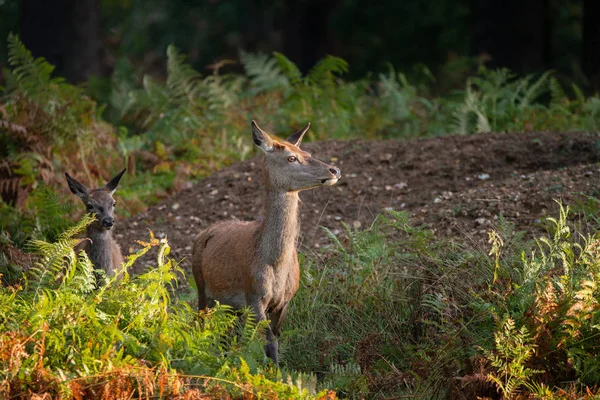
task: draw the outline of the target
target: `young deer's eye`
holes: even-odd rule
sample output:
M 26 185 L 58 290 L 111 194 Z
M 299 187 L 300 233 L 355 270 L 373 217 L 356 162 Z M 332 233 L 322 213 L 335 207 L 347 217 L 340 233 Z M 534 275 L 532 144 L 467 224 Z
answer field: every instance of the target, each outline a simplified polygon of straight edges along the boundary
M 298 160 L 297 159 L 295 156 L 289 156 L 288 158 L 288 162 L 292 163 Z
M 92 209 L 93 211 L 94 206 L 91 204 L 87 204 L 87 209 L 91 211 Z
M 114 202 L 113 204 L 113 208 L 117 206 L 115 205 L 118 203 Z

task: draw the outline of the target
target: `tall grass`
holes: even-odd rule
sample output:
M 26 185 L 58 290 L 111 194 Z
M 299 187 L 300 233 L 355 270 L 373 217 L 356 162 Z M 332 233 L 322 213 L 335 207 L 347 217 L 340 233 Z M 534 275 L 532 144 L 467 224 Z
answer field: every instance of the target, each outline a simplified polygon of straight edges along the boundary
M 597 323 L 600 309 L 598 236 L 573 236 L 568 217 L 569 209 L 561 207 L 559 218 L 549 218 L 549 234 L 529 243 L 522 241 L 522 235 L 505 225 L 490 234 L 490 247 L 437 238 L 426 230 L 409 226 L 406 214 L 391 211 L 379 217 L 372 227 L 360 232 L 349 228 L 340 238 L 331 235 L 333 246 L 323 252 L 305 257 L 301 289 L 292 303 L 282 345 L 282 357 L 288 368 L 314 373 L 322 377 L 322 386 L 337 388 L 339 393 L 350 398 L 404 396 L 423 398 L 485 397 L 497 392 L 509 399 L 519 393 L 529 393 L 535 396 L 561 398 L 587 387 L 592 391 L 599 378 L 596 354 L 600 345 Z

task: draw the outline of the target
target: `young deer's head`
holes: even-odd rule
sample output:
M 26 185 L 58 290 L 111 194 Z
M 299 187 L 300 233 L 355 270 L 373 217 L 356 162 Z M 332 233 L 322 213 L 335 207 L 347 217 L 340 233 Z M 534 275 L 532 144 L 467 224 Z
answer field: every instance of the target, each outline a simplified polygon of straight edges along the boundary
M 70 190 L 82 200 L 89 214 L 96 214 L 96 219 L 91 226 L 96 229 L 109 231 L 114 225 L 114 208 L 116 204 L 113 195 L 126 169 L 125 169 L 114 177 L 103 187 L 90 190 L 84 185 L 66 173 L 65 174 Z
M 288 192 L 304 190 L 320 186 L 330 186 L 335 184 L 341 176 L 340 169 L 313 158 L 310 153 L 299 149 L 303 137 L 310 127 L 310 122 L 303 128 L 293 134 L 285 141 L 275 139 L 259 128 L 255 121 L 252 121 L 252 133 L 254 143 L 265 152 L 265 173 L 267 177 L 267 182 L 272 189 Z

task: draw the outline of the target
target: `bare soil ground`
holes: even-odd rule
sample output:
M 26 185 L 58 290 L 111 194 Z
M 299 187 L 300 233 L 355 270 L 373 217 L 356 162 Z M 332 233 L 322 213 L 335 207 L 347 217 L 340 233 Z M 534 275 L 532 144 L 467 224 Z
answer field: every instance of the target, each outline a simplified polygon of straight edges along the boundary
M 486 233 L 500 216 L 533 235 L 541 232 L 540 218 L 557 211 L 556 199 L 562 199 L 567 205 L 583 194 L 598 195 L 600 180 L 600 133 L 537 133 L 516 134 L 483 134 L 471 136 L 454 136 L 408 141 L 370 141 L 358 140 L 311 143 L 304 146 L 315 158 L 340 166 L 343 178 L 335 186 L 319 188 L 301 193 L 300 219 L 302 228 L 299 246 L 306 251 L 329 242 L 321 225 L 336 233 L 343 230 L 342 221 L 356 228 L 367 228 L 384 208 L 407 211 L 415 224 L 425 224 L 439 235 L 486 239 Z M 253 159 L 230 166 L 139 214 L 119 223 L 117 234 L 125 254 L 137 248 L 136 240 L 146 239 L 148 227 L 158 236 L 167 235 L 175 259 L 183 260 L 181 266 L 188 271 L 193 238 L 200 230 L 217 221 L 232 218 L 243 220 L 254 219 L 262 214 L 263 188 L 261 169 L 261 155 Z

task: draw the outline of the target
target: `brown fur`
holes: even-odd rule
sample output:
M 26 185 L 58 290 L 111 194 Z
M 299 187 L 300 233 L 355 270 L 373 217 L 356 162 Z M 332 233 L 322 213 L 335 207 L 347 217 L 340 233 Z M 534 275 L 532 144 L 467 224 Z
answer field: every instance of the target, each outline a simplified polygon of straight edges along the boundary
M 123 261 L 123 257 L 119 246 L 112 236 L 112 229 L 114 225 L 114 205 L 116 204 L 113 195 L 125 170 L 116 176 L 105 186 L 101 188 L 90 190 L 82 184 L 66 173 L 66 177 L 70 188 L 73 193 L 80 197 L 87 209 L 88 213 L 96 215 L 96 219 L 87 228 L 85 237 L 87 238 L 77 246 L 76 251 L 84 250 L 90 259 L 95 269 L 102 270 L 110 277 L 115 276 Z
M 217 301 L 239 309 L 248 305 L 252 308 L 258 320 L 264 320 L 268 313 L 272 324 L 267 332 L 266 354 L 278 363 L 277 340 L 287 307 L 299 287 L 300 275 L 296 246 L 299 230 L 298 215 L 299 191 L 325 185 L 332 185 L 339 179 L 340 173 L 338 169 L 315 159 L 298 147 L 309 125 L 293 135 L 286 141 L 277 141 L 261 130 L 253 121 L 252 127 L 255 144 L 265 151 L 264 175 L 265 181 L 265 207 L 263 220 L 250 222 L 232 221 L 220 222 L 209 227 L 195 237 L 192 259 L 192 267 L 198 290 L 200 310 L 211 306 Z

